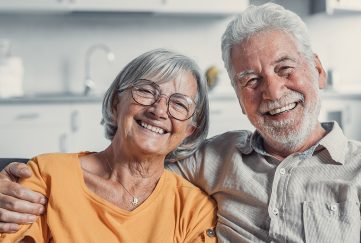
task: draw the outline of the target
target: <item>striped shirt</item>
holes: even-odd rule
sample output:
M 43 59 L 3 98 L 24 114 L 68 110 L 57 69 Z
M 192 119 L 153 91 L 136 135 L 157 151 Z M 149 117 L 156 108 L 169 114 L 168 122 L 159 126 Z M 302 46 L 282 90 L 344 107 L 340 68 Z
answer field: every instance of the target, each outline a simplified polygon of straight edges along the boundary
M 228 132 L 206 140 L 197 153 L 190 158 L 182 162 L 169 165 L 170 169 L 179 173 L 214 197 L 218 204 L 218 214 L 217 235 L 220 242 L 360 242 L 360 210 L 361 188 L 361 143 L 347 139 L 343 134 L 337 123 L 330 122 L 321 124 L 329 133 L 315 145 L 303 153 L 292 154 L 283 160 L 279 161 L 264 151 L 261 138 L 258 132 L 240 131 Z

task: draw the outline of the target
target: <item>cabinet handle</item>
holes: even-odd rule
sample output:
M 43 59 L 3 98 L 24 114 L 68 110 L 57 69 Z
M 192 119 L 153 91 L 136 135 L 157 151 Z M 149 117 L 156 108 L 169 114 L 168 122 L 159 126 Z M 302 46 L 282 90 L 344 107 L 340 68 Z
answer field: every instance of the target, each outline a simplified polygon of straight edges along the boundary
M 72 111 L 71 114 L 71 131 L 73 132 L 77 132 L 79 129 L 79 124 L 78 126 L 79 122 L 78 121 L 79 117 L 79 113 L 76 109 L 75 111 Z
M 60 152 L 67 152 L 66 139 L 67 141 L 67 134 L 62 134 L 59 139 L 59 148 Z
M 23 113 L 25 114 L 20 114 L 15 117 L 15 120 L 29 120 L 38 119 L 40 117 L 39 113 Z
M 350 124 L 351 122 L 352 117 L 351 119 L 351 117 L 350 106 L 347 105 L 344 110 L 345 112 L 345 122 L 346 124 Z

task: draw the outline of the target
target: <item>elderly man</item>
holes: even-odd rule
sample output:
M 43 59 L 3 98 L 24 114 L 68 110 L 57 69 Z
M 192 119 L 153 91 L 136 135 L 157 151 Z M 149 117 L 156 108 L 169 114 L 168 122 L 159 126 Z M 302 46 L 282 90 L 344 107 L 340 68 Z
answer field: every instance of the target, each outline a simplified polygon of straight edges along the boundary
M 232 131 L 206 140 L 192 157 L 180 162 L 168 165 L 170 169 L 176 171 L 214 197 L 218 204 L 218 215 L 217 236 L 221 242 L 360 242 L 361 159 L 361 143 L 347 139 L 336 122 L 320 123 L 318 117 L 320 110 L 320 91 L 325 85 L 326 75 L 318 57 L 313 53 L 305 24 L 297 15 L 275 4 L 266 4 L 259 6 L 250 6 L 228 25 L 222 39 L 222 51 L 223 59 L 243 112 L 256 128 L 256 132 L 242 131 Z M 24 177 L 27 171 L 20 165 L 13 164 L 4 171 L 1 183 L 1 231 L 9 231 L 12 226 L 16 231 L 16 225 L 4 222 L 18 223 L 32 220 L 26 215 L 21 215 L 12 211 L 32 213 L 42 211 L 41 206 L 35 203 L 42 199 L 38 194 L 30 192 L 9 181 L 11 177 Z

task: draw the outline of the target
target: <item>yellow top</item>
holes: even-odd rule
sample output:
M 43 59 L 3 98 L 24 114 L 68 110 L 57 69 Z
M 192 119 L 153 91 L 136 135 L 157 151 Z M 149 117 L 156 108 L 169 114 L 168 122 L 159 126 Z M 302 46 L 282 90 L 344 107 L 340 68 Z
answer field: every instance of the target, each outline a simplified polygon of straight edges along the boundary
M 34 158 L 29 163 L 33 173 L 32 177 L 20 182 L 25 186 L 46 195 L 48 199 L 47 212 L 31 225 L 24 225 L 16 234 L 3 234 L 1 242 L 17 242 L 27 236 L 32 237 L 36 243 L 44 242 L 75 243 L 97 243 L 128 242 L 132 243 L 143 242 L 157 242 L 161 243 L 176 242 L 216 242 L 216 238 L 211 236 L 216 223 L 215 208 L 215 203 L 199 189 L 181 177 L 169 171 L 164 172 L 152 194 L 137 208 L 130 212 L 122 209 L 105 200 L 88 189 L 84 181 L 79 159 L 82 154 L 45 154 Z

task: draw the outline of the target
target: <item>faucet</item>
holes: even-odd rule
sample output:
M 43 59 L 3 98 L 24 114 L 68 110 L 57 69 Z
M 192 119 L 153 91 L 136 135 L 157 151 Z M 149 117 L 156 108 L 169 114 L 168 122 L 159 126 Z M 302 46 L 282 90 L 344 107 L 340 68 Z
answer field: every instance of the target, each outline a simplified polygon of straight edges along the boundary
M 85 57 L 85 84 L 84 95 L 88 95 L 94 90 L 95 84 L 95 83 L 91 77 L 90 72 L 91 57 L 94 52 L 99 49 L 99 50 L 103 50 L 107 55 L 107 60 L 110 62 L 114 60 L 115 59 L 115 55 L 107 45 L 100 43 L 99 44 L 95 44 L 89 47 L 86 52 Z

